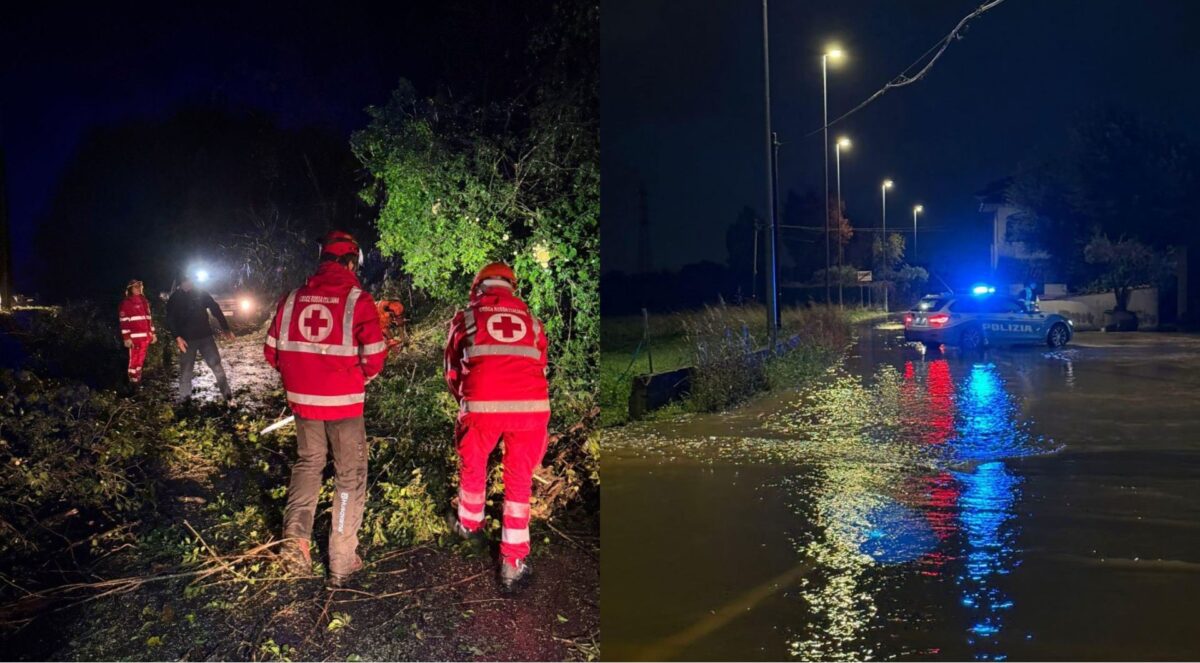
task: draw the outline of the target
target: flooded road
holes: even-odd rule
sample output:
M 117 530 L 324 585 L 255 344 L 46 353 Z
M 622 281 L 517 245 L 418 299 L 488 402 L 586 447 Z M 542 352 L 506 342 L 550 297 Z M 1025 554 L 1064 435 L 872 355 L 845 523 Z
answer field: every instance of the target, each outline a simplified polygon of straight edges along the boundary
M 606 659 L 1122 659 L 1195 659 L 1200 656 L 1200 374 L 1200 338 L 1174 335 L 1081 334 L 1067 349 L 1004 348 L 981 355 L 925 354 L 903 344 L 899 328 L 865 328 L 851 358 L 818 384 L 798 391 L 773 393 L 731 413 L 628 426 L 605 434 L 604 550 L 602 572 L 603 651 Z

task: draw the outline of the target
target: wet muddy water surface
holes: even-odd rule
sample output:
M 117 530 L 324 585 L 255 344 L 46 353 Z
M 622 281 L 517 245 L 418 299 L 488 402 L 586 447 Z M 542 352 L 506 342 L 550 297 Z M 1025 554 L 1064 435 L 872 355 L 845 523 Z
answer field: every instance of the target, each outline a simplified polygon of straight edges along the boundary
M 850 359 L 813 386 L 768 394 L 733 412 L 632 425 L 606 433 L 602 605 L 605 659 L 654 659 L 1194 659 L 1200 656 L 1200 490 L 1200 338 L 1166 334 L 1080 334 L 1067 349 L 998 348 L 979 355 L 922 352 L 904 344 L 896 327 L 864 327 Z

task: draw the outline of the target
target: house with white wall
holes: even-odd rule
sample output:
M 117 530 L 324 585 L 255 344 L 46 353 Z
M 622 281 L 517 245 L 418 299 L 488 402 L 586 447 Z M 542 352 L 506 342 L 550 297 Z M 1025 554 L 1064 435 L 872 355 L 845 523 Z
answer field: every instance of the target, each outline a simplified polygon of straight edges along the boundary
M 1007 201 L 1006 193 L 1012 178 L 1004 178 L 993 182 L 975 195 L 980 204 L 979 211 L 991 218 L 990 270 L 994 279 L 1019 283 L 1031 279 L 1044 283 L 1051 274 L 1047 273 L 1051 256 L 1044 251 L 1033 249 L 1015 238 L 1015 222 L 1030 212 Z

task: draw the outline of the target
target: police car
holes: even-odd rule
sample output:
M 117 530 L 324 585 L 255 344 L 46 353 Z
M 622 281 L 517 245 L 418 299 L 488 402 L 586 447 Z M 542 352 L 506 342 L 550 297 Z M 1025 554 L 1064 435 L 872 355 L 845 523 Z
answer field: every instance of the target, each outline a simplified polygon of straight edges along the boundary
M 968 296 L 950 294 L 932 295 L 922 298 L 915 308 L 904 314 L 905 340 L 911 342 L 919 342 L 931 349 L 943 344 L 958 346 L 969 351 L 990 345 L 1028 343 L 1044 343 L 1052 348 L 1062 347 L 1068 343 L 1073 335 L 1073 323 L 1063 315 L 1042 313 L 1035 307 L 1028 309 L 1023 301 L 1014 297 L 996 294 L 994 288 L 976 285 Z

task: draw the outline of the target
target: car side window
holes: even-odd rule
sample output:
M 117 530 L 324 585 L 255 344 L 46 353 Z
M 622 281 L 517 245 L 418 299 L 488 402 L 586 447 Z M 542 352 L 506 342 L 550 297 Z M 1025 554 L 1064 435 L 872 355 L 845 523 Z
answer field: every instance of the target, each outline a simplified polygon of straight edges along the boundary
M 1002 302 L 1003 312 L 1012 313 L 1021 313 L 1025 312 L 1025 306 L 1015 299 L 1007 298 Z
M 979 304 L 976 300 L 964 299 L 953 302 L 950 307 L 950 311 L 958 313 L 975 313 L 980 311 Z
M 1024 312 L 1024 308 L 1014 299 L 1003 297 L 994 297 L 988 299 L 984 306 L 985 312 L 998 314 L 1005 313 L 1009 313 Z

